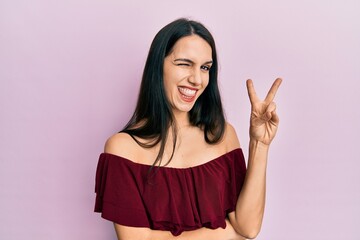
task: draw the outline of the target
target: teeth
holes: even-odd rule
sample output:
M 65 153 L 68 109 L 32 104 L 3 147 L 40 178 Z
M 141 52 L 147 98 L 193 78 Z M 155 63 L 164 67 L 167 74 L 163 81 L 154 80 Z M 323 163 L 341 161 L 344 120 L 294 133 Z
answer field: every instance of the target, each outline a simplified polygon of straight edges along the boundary
M 180 87 L 178 88 L 181 93 L 185 95 L 190 97 L 195 96 L 196 92 L 196 90 L 189 89 L 187 88 Z

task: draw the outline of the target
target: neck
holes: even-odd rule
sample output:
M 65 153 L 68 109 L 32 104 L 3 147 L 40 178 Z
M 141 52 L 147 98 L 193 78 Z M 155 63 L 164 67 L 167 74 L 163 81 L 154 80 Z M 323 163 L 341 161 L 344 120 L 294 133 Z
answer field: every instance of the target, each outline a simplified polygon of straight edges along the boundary
M 180 129 L 184 127 L 190 126 L 189 115 L 189 113 L 187 112 L 177 112 L 179 113 L 174 113 L 174 119 L 178 128 L 179 129 Z

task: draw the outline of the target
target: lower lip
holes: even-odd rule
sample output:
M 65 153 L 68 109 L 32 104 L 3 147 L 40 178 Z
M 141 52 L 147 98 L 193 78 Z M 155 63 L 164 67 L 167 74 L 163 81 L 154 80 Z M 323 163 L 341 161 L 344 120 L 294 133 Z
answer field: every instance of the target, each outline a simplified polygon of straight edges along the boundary
M 185 95 L 180 92 L 180 96 L 183 101 L 188 102 L 193 102 L 195 100 L 196 94 L 194 96 L 190 97 Z

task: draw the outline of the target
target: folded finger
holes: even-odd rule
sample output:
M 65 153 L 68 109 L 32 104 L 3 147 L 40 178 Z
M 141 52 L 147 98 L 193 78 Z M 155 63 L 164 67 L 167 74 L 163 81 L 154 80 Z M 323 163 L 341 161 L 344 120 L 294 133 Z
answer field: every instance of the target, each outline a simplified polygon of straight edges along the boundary
M 274 102 L 272 102 L 267 106 L 266 111 L 267 112 L 272 112 L 276 110 L 276 103 Z
M 272 114 L 271 121 L 277 124 L 279 123 L 279 118 L 276 112 L 277 111 L 273 111 Z

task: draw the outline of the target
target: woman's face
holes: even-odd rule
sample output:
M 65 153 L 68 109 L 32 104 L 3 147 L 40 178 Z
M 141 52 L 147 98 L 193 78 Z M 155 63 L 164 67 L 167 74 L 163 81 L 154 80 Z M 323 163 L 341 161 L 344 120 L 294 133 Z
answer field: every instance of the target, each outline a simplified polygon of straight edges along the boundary
M 164 59 L 164 86 L 167 98 L 171 105 L 174 113 L 181 112 L 189 112 L 197 99 L 202 93 L 208 84 L 209 80 L 209 73 L 212 63 L 212 50 L 210 45 L 203 39 L 197 35 L 192 35 L 181 38 L 177 41 L 174 46 L 171 53 Z

